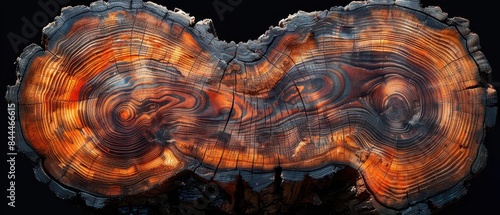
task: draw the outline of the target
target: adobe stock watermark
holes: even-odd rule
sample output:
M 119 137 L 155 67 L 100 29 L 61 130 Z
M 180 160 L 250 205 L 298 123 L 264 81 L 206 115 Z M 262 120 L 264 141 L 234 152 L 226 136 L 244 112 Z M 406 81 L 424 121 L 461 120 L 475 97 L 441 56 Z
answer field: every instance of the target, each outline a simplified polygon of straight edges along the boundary
M 16 124 L 16 106 L 13 102 L 7 105 L 8 121 L 8 136 L 7 134 L 8 142 L 7 158 L 8 170 L 7 176 L 8 182 L 7 197 L 8 201 L 7 205 L 11 207 L 15 207 L 16 195 L 16 183 L 15 185 L 16 174 L 15 169 L 16 171 L 15 163 L 16 165 L 16 158 L 17 154 L 16 149 L 15 128 Z
M 40 30 L 53 20 L 54 17 L 60 13 L 61 5 L 64 5 L 70 2 L 70 0 L 38 0 L 37 5 L 41 8 L 30 17 L 23 16 L 21 19 L 22 23 L 21 27 L 20 32 L 10 32 L 7 34 L 7 38 L 16 54 L 20 52 L 30 41 L 32 39 L 38 34 Z
M 212 4 L 220 20 L 220 21 L 224 21 L 224 13 L 229 12 L 233 12 L 237 6 L 241 4 L 244 1 L 242 0 L 216 0 L 212 2 Z

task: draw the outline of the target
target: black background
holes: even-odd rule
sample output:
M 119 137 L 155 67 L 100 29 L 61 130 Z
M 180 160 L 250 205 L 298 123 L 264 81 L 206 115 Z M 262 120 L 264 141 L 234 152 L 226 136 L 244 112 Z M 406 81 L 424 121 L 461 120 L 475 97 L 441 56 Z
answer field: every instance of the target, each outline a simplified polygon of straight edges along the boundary
M 170 9 L 180 8 L 194 16 L 198 20 L 209 18 L 213 20 L 219 38 L 228 41 L 246 41 L 250 39 L 255 39 L 262 34 L 272 25 L 276 25 L 282 19 L 300 10 L 309 11 L 324 10 L 334 6 L 344 6 L 350 2 L 345 0 L 331 0 L 327 1 L 313 0 L 302 1 L 294 0 L 269 0 L 265 1 L 243 0 L 238 5 L 232 6 L 232 11 L 228 11 L 223 14 L 224 19 L 222 21 L 211 3 L 215 1 L 226 3 L 231 2 L 227 0 L 209 0 L 205 1 L 185 0 L 154 0 L 158 4 L 163 5 Z M 41 214 L 83 214 L 81 210 L 68 200 L 59 199 L 48 187 L 35 179 L 30 161 L 22 155 L 18 155 L 16 159 L 16 208 L 7 207 L 7 183 L 8 162 L 2 161 L 0 175 L 4 182 L 0 185 L 4 214 L 30 214 L 34 212 Z M 471 181 L 469 193 L 454 204 L 441 210 L 437 214 L 488 214 L 497 210 L 500 198 L 500 191 L 498 183 L 500 179 L 500 152 L 499 148 L 500 130 L 498 125 L 494 130 L 488 132 L 485 143 L 489 153 L 488 163 L 485 169 Z M 493 81 L 498 88 L 500 81 L 500 57 L 498 53 L 500 46 L 497 33 L 499 24 L 498 9 L 492 5 L 493 1 L 480 0 L 474 1 L 438 1 L 422 0 L 423 6 L 438 5 L 451 17 L 460 16 L 468 19 L 471 24 L 470 29 L 480 35 L 482 49 L 489 61 L 493 69 Z M 1 38 L 2 46 L 1 71 L 3 75 L 1 79 L 0 95 L 5 96 L 5 86 L 15 84 L 15 67 L 14 62 L 21 51 L 15 52 L 7 38 L 7 34 L 11 32 L 22 36 L 22 16 L 31 20 L 36 12 L 43 11 L 36 1 L 31 0 L 27 1 L 18 0 L 16 1 L 2 1 L 2 31 Z M 7 134 L 7 107 L 4 99 L 0 99 L 1 103 L 0 134 L 3 136 Z M 91 1 L 73 0 L 63 0 L 67 3 L 58 6 L 81 5 L 89 5 Z M 2 160 L 6 160 L 7 137 L 2 138 Z M 29 42 L 40 44 L 41 35 L 39 31 L 35 37 L 27 38 Z M 20 51 L 28 44 L 18 46 Z M 51 22 L 54 17 L 49 17 Z

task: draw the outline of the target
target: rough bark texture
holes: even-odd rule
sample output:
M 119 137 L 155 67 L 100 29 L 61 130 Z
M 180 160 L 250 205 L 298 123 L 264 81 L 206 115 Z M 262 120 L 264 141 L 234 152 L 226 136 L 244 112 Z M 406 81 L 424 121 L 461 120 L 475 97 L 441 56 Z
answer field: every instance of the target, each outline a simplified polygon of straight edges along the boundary
M 60 17 L 43 29 L 43 47 L 29 45 L 18 59 L 19 83 L 9 88 L 6 99 L 18 105 L 18 135 L 24 142 L 19 149 L 40 164 L 35 168 L 36 176 L 64 199 L 79 195 L 91 206 L 100 207 L 117 199 L 145 194 L 156 195 L 173 185 L 180 172 L 187 172 L 207 183 L 215 183 L 225 193 L 223 197 L 206 197 L 209 204 L 229 213 L 238 207 L 240 212 L 252 213 L 266 207 L 256 202 L 242 202 L 246 195 L 263 195 L 267 192 L 277 193 L 282 205 L 294 205 L 296 199 L 311 199 L 309 203 L 322 204 L 317 198 L 292 197 L 294 182 L 303 187 L 328 177 L 347 166 L 359 172 L 365 200 L 371 202 L 364 212 L 400 213 L 429 212 L 466 194 L 464 183 L 485 166 L 487 153 L 483 143 L 486 128 L 494 126 L 497 109 L 496 91 L 486 82 L 491 70 L 479 47 L 478 36 L 468 29 L 468 21 L 461 18 L 450 18 L 437 7 L 422 8 L 418 1 L 372 0 L 312 13 L 300 12 L 285 19 L 256 40 L 237 44 L 217 40 L 209 20 L 197 22 L 181 11 L 171 11 L 150 1 L 96 1 L 89 6 L 65 7 Z M 206 192 L 194 189 L 178 195 L 184 199 L 194 198 L 193 194 Z

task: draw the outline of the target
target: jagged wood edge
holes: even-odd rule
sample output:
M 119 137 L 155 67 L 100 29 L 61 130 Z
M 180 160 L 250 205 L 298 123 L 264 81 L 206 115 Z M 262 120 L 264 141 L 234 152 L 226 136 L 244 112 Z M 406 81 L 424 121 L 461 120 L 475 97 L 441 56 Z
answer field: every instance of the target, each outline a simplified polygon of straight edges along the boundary
M 496 122 L 497 106 L 497 95 L 492 85 L 487 82 L 490 80 L 492 69 L 484 54 L 480 51 L 479 36 L 469 29 L 469 21 L 461 17 L 456 17 L 448 18 L 448 14 L 444 12 L 437 6 L 428 6 L 423 9 L 420 0 L 370 0 L 366 1 L 353 1 L 342 10 L 354 10 L 365 6 L 381 4 L 384 5 L 395 5 L 407 8 L 416 11 L 433 18 L 442 23 L 456 29 L 466 43 L 469 54 L 476 63 L 481 80 L 480 83 L 486 92 L 486 96 L 481 98 L 481 102 L 486 105 L 485 110 L 484 128 L 490 128 L 494 126 Z M 471 167 L 470 174 L 466 176 L 456 183 L 452 188 L 436 194 L 426 199 L 422 199 L 418 201 L 410 202 L 406 208 L 392 208 L 381 203 L 376 196 L 374 196 L 375 202 L 374 206 L 384 213 L 391 214 L 396 214 L 400 213 L 405 214 L 431 214 L 431 208 L 441 208 L 446 205 L 463 197 L 467 192 L 467 183 L 485 167 L 487 158 L 487 150 L 484 144 L 484 138 L 486 134 L 486 129 L 483 129 L 483 137 L 479 145 L 477 155 Z M 370 190 L 369 186 L 366 187 Z
M 380 0 L 354 1 L 344 7 L 333 7 L 328 11 L 320 11 L 308 13 L 300 11 L 279 22 L 279 26 L 272 27 L 256 40 L 250 40 L 244 43 L 225 42 L 218 39 L 215 34 L 215 30 L 210 19 L 201 20 L 194 25 L 194 17 L 178 9 L 172 11 L 163 6 L 150 2 L 144 2 L 140 0 L 133 0 L 127 3 L 117 0 L 101 1 L 92 2 L 89 7 L 85 6 L 65 7 L 55 21 L 46 26 L 43 30 L 42 46 L 47 47 L 51 38 L 58 33 L 60 28 L 65 24 L 67 16 L 71 19 L 80 14 L 91 12 L 101 12 L 116 7 L 120 7 L 124 9 L 141 9 L 157 15 L 169 21 L 178 23 L 182 26 L 189 29 L 204 48 L 219 58 L 222 68 L 227 68 L 232 62 L 241 64 L 258 61 L 267 53 L 267 49 L 272 47 L 273 40 L 286 33 L 310 25 L 314 25 L 319 20 L 327 16 L 329 11 L 352 11 L 363 7 L 377 5 L 396 5 L 417 11 L 434 18 L 442 23 L 456 28 L 466 42 L 469 53 L 478 66 L 483 87 L 493 89 L 487 79 L 491 74 L 491 68 L 480 48 L 478 35 L 470 31 L 468 20 L 458 17 L 450 18 L 438 7 L 433 6 L 422 8 L 419 0 Z M 52 190 L 61 198 L 71 198 L 78 194 L 85 200 L 88 205 L 98 208 L 103 206 L 107 198 L 81 191 L 71 191 L 50 178 L 43 170 L 41 159 L 27 143 L 21 132 L 19 117 L 19 111 L 16 111 L 16 134 L 18 141 L 18 150 L 26 154 L 33 162 L 38 164 L 34 169 L 37 179 L 44 183 L 48 183 Z M 415 202 L 411 202 L 407 208 L 399 209 L 394 209 L 381 205 L 386 211 L 409 213 L 414 212 L 416 207 L 421 213 L 425 207 L 427 212 L 429 208 L 422 205 L 431 203 L 441 206 L 447 203 L 441 201 L 442 196 L 452 195 L 458 199 L 468 191 L 464 184 L 474 175 L 481 171 L 485 167 L 487 154 L 483 139 L 479 148 L 478 154 L 472 166 L 471 173 L 449 190 L 426 199 Z M 8 86 L 6 97 L 7 101 L 16 104 L 16 110 L 19 106 L 18 93 L 22 86 L 22 80 L 26 71 L 26 67 L 36 55 L 43 51 L 40 46 L 33 44 L 26 48 L 17 60 L 17 81 L 15 86 Z M 495 90 L 489 90 L 486 97 L 481 99 L 486 104 L 485 127 L 491 127 L 495 126 L 497 107 L 497 99 Z M 191 165 L 186 169 L 192 169 L 197 161 L 192 161 Z
M 488 78 L 491 74 L 491 68 L 487 60 L 481 50 L 479 43 L 479 37 L 469 29 L 469 20 L 459 17 L 448 18 L 448 14 L 442 11 L 439 7 L 435 6 L 422 7 L 419 0 L 369 0 L 367 1 L 354 1 L 344 7 L 332 7 L 329 11 L 341 11 L 346 12 L 356 10 L 364 7 L 377 5 L 398 6 L 422 13 L 437 20 L 441 23 L 456 29 L 466 43 L 469 54 L 475 62 L 478 67 L 481 87 L 487 91 L 486 97 L 481 98 L 482 103 L 486 105 L 485 118 L 485 127 L 490 128 L 495 125 L 497 108 L 497 95 L 491 84 L 488 83 Z M 436 194 L 428 198 L 409 203 L 407 207 L 401 208 L 393 208 L 383 204 L 374 196 L 377 202 L 375 206 L 385 213 L 396 213 L 411 214 L 416 212 L 425 214 L 430 212 L 430 204 L 434 207 L 440 208 L 449 203 L 457 200 L 464 196 L 467 192 L 467 184 L 470 179 L 481 171 L 486 166 L 487 152 L 484 143 L 485 130 L 483 130 L 483 137 L 478 149 L 477 155 L 471 168 L 470 174 L 455 184 L 452 188 Z M 299 12 L 279 22 L 279 27 L 273 27 L 263 35 L 256 41 L 250 41 L 246 43 L 239 43 L 240 46 L 260 46 L 259 48 L 271 47 L 270 41 L 287 31 L 292 31 L 310 24 L 308 21 L 312 21 L 311 16 L 321 19 L 329 14 L 321 12 L 306 13 Z M 258 60 L 261 56 L 248 61 Z M 304 16 L 309 16 L 310 19 L 304 19 Z

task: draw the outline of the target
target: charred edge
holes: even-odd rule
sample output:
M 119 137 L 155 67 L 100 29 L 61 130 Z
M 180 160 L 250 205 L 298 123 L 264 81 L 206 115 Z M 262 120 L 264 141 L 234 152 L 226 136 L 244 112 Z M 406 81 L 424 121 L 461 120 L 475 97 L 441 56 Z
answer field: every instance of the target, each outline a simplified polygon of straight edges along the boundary
M 276 167 L 275 169 L 274 184 L 274 188 L 277 193 L 281 194 L 283 190 L 282 187 L 282 183 L 283 179 L 281 175 L 282 173 L 282 167 Z

